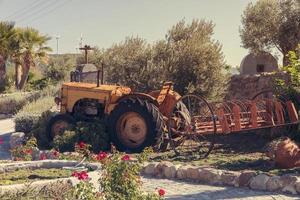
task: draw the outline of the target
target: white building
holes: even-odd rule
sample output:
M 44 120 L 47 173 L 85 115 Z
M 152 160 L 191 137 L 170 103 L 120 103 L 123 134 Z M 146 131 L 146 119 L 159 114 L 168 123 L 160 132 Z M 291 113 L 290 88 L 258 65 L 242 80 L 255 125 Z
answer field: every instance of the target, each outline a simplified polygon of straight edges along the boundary
M 251 53 L 246 56 L 243 59 L 240 66 L 240 73 L 241 75 L 256 74 L 266 72 L 271 72 L 278 71 L 278 64 L 276 59 L 269 53 L 265 53 L 257 55 Z

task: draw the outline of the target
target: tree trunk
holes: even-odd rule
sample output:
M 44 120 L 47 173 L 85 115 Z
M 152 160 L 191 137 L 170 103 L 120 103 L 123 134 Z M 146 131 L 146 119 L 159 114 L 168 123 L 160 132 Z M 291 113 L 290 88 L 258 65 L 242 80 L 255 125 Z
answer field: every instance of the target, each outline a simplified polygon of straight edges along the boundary
M 22 67 L 19 63 L 15 63 L 15 86 L 17 90 L 21 89 L 19 87 L 21 79 L 21 75 L 22 73 L 21 71 Z
M 0 55 L 0 92 L 3 91 L 4 91 L 5 87 L 6 70 L 6 63 L 4 58 Z
M 288 52 L 284 52 L 283 55 L 283 67 L 289 65 L 289 58 L 287 56 Z
M 21 79 L 18 86 L 19 90 L 23 90 L 25 86 L 28 79 L 29 72 L 30 68 L 31 61 L 30 56 L 29 54 L 25 54 L 24 59 L 23 65 L 22 66 L 22 70 Z

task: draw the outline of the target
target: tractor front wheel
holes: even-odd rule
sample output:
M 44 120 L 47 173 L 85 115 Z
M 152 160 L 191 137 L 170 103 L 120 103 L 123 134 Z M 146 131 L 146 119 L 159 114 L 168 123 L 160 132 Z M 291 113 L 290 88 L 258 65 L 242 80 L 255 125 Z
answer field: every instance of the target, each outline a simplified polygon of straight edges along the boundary
M 67 114 L 58 114 L 51 118 L 47 126 L 47 130 L 48 136 L 51 142 L 53 140 L 55 136 L 60 135 L 62 135 L 64 131 L 70 127 L 71 125 L 75 124 L 75 121 L 73 117 Z
M 118 150 L 137 153 L 142 151 L 145 147 L 153 145 L 157 143 L 157 142 L 161 142 L 164 123 L 163 117 L 156 106 L 148 102 L 148 101 L 137 98 L 135 99 L 131 98 L 123 101 L 119 103 L 109 116 L 108 125 L 111 138 L 113 142 L 116 146 Z

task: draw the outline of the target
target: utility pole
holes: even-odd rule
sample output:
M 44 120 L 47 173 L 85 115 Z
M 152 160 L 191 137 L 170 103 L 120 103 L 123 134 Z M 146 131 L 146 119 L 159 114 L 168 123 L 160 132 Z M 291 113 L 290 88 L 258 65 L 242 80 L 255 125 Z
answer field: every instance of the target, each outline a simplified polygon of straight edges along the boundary
M 80 37 L 79 48 L 82 48 L 83 40 L 83 34 L 81 33 Z
M 59 42 L 60 36 L 58 35 L 55 36 L 56 40 L 56 46 L 57 54 L 58 56 L 58 52 Z
M 79 48 L 79 49 L 84 51 L 85 53 L 85 64 L 88 64 L 88 51 L 93 50 L 95 49 L 93 48 L 92 48 L 88 45 L 84 45 L 84 47 Z

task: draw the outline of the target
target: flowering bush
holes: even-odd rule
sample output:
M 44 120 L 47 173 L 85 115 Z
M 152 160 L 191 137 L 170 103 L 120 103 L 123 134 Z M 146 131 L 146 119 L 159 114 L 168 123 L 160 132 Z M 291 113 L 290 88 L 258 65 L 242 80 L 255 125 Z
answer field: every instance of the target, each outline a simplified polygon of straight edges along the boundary
M 74 171 L 72 174 L 72 176 L 77 178 L 81 181 L 74 187 L 72 194 L 73 193 L 74 198 L 78 199 L 79 200 L 95 200 L 99 199 L 96 191 L 92 183 L 89 182 L 90 179 L 87 172 L 86 171 L 82 171 L 78 172 L 79 171 Z
M 103 164 L 103 173 L 99 181 L 101 188 L 101 198 L 108 200 L 121 200 L 125 199 L 140 200 L 158 200 L 162 199 L 165 194 L 165 190 L 161 189 L 157 193 L 151 193 L 149 194 L 142 192 L 142 182 L 140 176 L 140 172 L 142 168 L 142 163 L 147 159 L 149 151 L 151 150 L 147 149 L 143 153 L 134 158 L 126 154 L 125 155 L 121 153 L 115 151 L 110 155 L 100 152 L 97 157 L 99 161 Z
M 46 160 L 47 159 L 47 155 L 45 153 L 41 153 L 43 154 L 40 154 L 39 160 Z
M 107 159 L 108 154 L 105 152 L 101 152 L 96 156 L 96 160 L 100 161 L 105 159 L 106 157 Z
M 91 148 L 91 145 L 87 144 L 82 141 L 81 141 L 76 144 L 75 145 L 75 152 L 77 152 L 87 158 L 91 157 L 91 153 L 89 149 Z
M 68 130 L 67 130 L 61 135 L 59 135 L 55 137 L 53 143 L 53 147 L 60 150 L 61 152 L 70 151 L 75 151 L 74 147 L 76 143 L 83 142 L 91 145 L 89 149 L 94 152 L 97 152 L 105 150 L 109 150 L 109 138 L 108 134 L 105 130 L 105 126 L 102 120 L 98 120 L 96 119 L 90 122 L 80 121 L 76 123 L 76 126 L 72 127 Z
M 57 149 L 52 149 L 51 153 L 53 157 L 53 158 L 58 159 L 59 159 L 60 155 L 59 151 L 55 150 Z
M 145 152 L 139 155 L 135 158 L 131 157 L 130 155 L 121 153 L 114 150 L 112 154 L 109 154 L 105 152 L 98 152 L 100 153 L 93 158 L 102 163 L 102 172 L 101 177 L 99 181 L 101 190 L 100 192 L 95 192 L 95 188 L 89 181 L 89 177 L 86 171 L 76 172 L 78 171 L 73 172 L 72 176 L 77 177 L 81 182 L 75 186 L 74 191 L 74 196 L 78 199 L 88 199 L 95 200 L 93 199 L 104 200 L 122 200 L 126 199 L 133 200 L 162 200 L 166 192 L 162 189 L 160 189 L 155 193 L 144 193 L 141 188 L 142 184 L 140 176 L 140 171 L 142 167 L 142 163 L 146 160 L 150 151 L 148 148 Z M 81 150 L 86 148 L 88 146 L 84 143 L 78 143 L 76 146 L 77 149 Z
M 72 174 L 73 177 L 76 177 L 80 180 L 88 180 L 89 177 L 86 171 L 82 171 L 80 172 L 74 171 Z
M 36 148 L 37 144 L 36 138 L 32 137 L 23 145 L 19 145 L 12 149 L 11 148 L 11 152 L 13 159 L 13 160 L 18 161 L 28 161 L 32 160 L 32 153 L 34 148 Z

